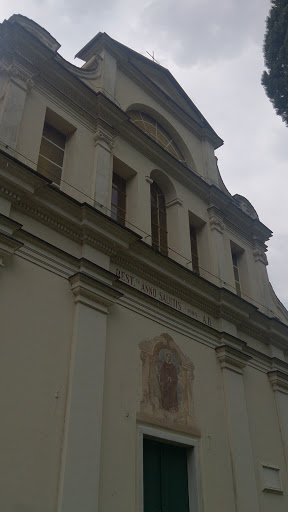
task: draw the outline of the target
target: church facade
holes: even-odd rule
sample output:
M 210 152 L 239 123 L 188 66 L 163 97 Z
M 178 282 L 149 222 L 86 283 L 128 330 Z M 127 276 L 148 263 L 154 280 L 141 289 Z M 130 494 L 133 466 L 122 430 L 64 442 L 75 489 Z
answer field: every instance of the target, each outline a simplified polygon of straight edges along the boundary
M 288 314 L 271 287 L 267 273 L 266 242 L 272 233 L 260 220 L 251 203 L 244 196 L 230 194 L 220 176 L 214 151 L 224 143 L 168 70 L 99 32 L 76 56 L 84 62 L 81 69 L 64 60 L 58 52 L 60 45 L 46 30 L 24 16 L 14 15 L 0 26 L 0 219 L 1 389 L 1 478 L 0 509 L 6 512 L 184 512 L 286 512 L 288 505 Z

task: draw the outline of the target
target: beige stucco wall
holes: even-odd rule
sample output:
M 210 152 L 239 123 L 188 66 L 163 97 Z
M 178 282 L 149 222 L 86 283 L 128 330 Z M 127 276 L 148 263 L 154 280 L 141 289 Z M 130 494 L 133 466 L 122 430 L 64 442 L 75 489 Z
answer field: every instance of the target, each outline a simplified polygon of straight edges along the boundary
M 220 366 L 214 349 L 193 340 L 193 328 L 189 337 L 166 327 L 164 321 L 154 321 L 121 305 L 112 307 L 109 317 L 106 356 L 106 379 L 104 395 L 103 428 L 104 434 L 101 453 L 101 479 L 100 510 L 108 511 L 117 506 L 119 510 L 136 510 L 139 488 L 137 477 L 139 469 L 139 444 L 137 428 L 136 413 L 140 411 L 140 402 L 142 398 L 142 367 L 139 344 L 143 339 L 151 339 L 165 331 L 169 333 L 182 351 L 191 359 L 195 366 L 193 386 L 193 396 L 196 422 L 201 431 L 200 442 L 202 490 L 204 499 L 204 510 L 214 510 L 215 504 L 224 511 L 234 510 L 235 504 L 229 443 L 223 385 Z M 280 468 L 283 480 L 287 481 L 279 428 L 272 390 L 266 374 L 267 373 L 248 366 L 244 371 L 243 379 L 248 412 L 257 488 L 261 511 L 268 511 L 274 497 L 262 492 L 261 464 L 266 464 Z M 287 507 L 286 499 L 282 498 L 280 510 Z M 275 496 L 274 501 L 278 507 L 279 497 Z M 168 432 L 164 423 L 162 430 Z M 284 485 L 284 494 L 288 493 Z M 135 487 L 130 483 L 136 481 Z M 241 449 L 247 449 L 244 444 Z
M 0 391 L 2 416 L 1 423 L 1 489 L 0 508 L 4 511 L 16 511 L 41 510 L 49 512 L 55 509 L 58 482 L 68 376 L 73 304 L 71 297 L 70 287 L 64 279 L 20 257 L 15 257 L 7 263 L 5 269 L 1 269 L 0 279 L 1 285 L 0 307 L 1 313 L 1 343 L 2 347 L 0 361 L 1 387 Z
M 26 97 L 16 148 L 17 152 L 16 157 L 26 163 L 37 171 L 37 165 L 46 110 L 49 109 L 71 125 L 70 132 L 67 136 L 62 178 L 61 189 L 65 192 L 81 202 L 93 202 L 94 194 L 94 154 L 95 150 L 93 138 L 93 131 L 87 122 L 83 121 L 83 116 L 74 114 L 76 113 L 67 108 L 63 110 L 63 105 L 59 106 L 59 103 L 53 94 L 45 96 L 36 89 L 32 89 Z M 50 179 L 53 181 L 53 175 Z
M 214 512 L 215 507 L 224 512 L 284 512 L 288 506 L 287 469 L 287 386 L 280 382 L 287 364 L 285 327 L 269 323 L 266 317 L 261 317 L 267 328 L 267 340 L 254 304 L 271 318 L 274 300 L 270 291 L 264 262 L 256 261 L 251 237 L 239 234 L 238 228 L 214 210 L 207 191 L 201 195 L 178 162 L 174 165 L 160 148 L 145 151 L 143 138 L 120 128 L 128 108 L 143 105 L 156 112 L 167 126 L 171 126 L 193 158 L 197 171 L 209 184 L 220 183 L 212 145 L 196 136 L 172 111 L 156 100 L 157 94 L 150 94 L 117 67 L 116 57 L 103 50 L 100 77 L 95 81 L 112 100 L 110 118 L 103 106 L 101 122 L 83 109 L 72 107 L 65 94 L 61 95 L 37 82 L 30 88 L 20 84 L 17 75 L 6 97 L 8 106 L 18 105 L 5 126 L 9 110 L 1 110 L 2 128 L 12 145 L 7 152 L 36 170 L 45 114 L 48 109 L 61 118 L 68 130 L 61 189 L 70 199 L 23 167 L 17 171 L 10 162 L 0 170 L 6 188 L 1 189 L 0 255 L 6 262 L 0 269 L 0 298 L 2 353 L 0 369 L 3 384 L 0 388 L 3 416 L 0 436 L 3 474 L 0 507 L 4 512 L 78 512 L 83 505 L 86 512 L 141 512 L 141 452 L 139 428 L 144 426 L 167 436 L 181 433 L 182 440 L 199 442 L 200 462 L 196 468 L 203 505 L 197 512 Z M 143 395 L 142 364 L 139 342 L 153 339 L 165 332 L 172 337 L 178 350 L 194 365 L 193 394 L 189 395 L 190 423 L 144 415 L 141 406 Z M 151 244 L 150 179 L 160 180 L 167 202 L 169 260 L 139 242 L 139 233 L 146 244 Z M 131 233 L 91 209 L 88 213 L 80 204 L 87 202 L 109 217 L 110 212 L 113 159 L 121 161 L 127 180 L 127 225 Z M 192 307 L 192 313 L 163 305 L 116 276 L 116 265 L 120 261 L 126 271 L 168 293 Z M 182 270 L 192 270 L 188 216 L 199 227 L 198 240 L 201 279 Z M 262 464 L 279 469 L 283 487 L 283 495 L 263 492 Z M 234 289 L 231 242 L 244 250 L 239 268 L 242 289 L 247 304 L 226 291 Z M 123 109 L 117 113 L 119 135 L 113 124 L 115 103 Z M 273 390 L 269 378 L 272 369 L 280 374 Z
M 72 322 L 74 306 L 68 281 L 16 255 L 1 272 L 1 332 L 5 350 L 1 359 L 1 399 L 5 413 L 2 425 L 2 458 L 7 469 L 1 496 L 2 506 L 19 506 L 45 510 L 54 511 L 62 442 L 67 379 L 69 369 Z M 121 298 L 119 305 L 112 306 L 109 313 L 106 349 L 100 480 L 100 511 L 107 512 L 116 506 L 119 511 L 135 510 L 139 497 L 139 447 L 137 426 L 136 413 L 140 411 L 140 402 L 142 398 L 142 367 L 139 344 L 143 339 L 151 339 L 163 332 L 168 332 L 182 351 L 190 358 L 194 365 L 193 396 L 195 411 L 195 424 L 200 430 L 200 447 L 202 488 L 205 511 L 213 510 L 215 503 L 224 511 L 234 510 L 233 484 L 221 370 L 214 348 L 207 345 L 199 327 L 191 328 L 188 337 L 175 328 L 167 327 L 166 316 L 162 320 L 155 309 L 157 320 L 148 319 L 143 300 L 138 299 L 133 308 L 121 304 Z M 286 495 L 287 478 L 273 393 L 265 372 L 247 365 L 243 376 L 255 470 L 261 512 L 267 511 L 277 503 L 278 511 L 287 508 L 286 498 L 262 493 L 261 464 L 279 467 Z M 11 316 L 11 311 L 17 311 L 17 317 Z M 173 313 L 167 313 L 173 322 Z M 171 430 L 155 426 L 167 432 Z
M 284 512 L 286 505 L 285 501 L 278 497 L 262 492 L 263 484 L 261 465 L 266 464 L 279 468 L 281 472 L 284 492 L 286 497 L 288 493 L 287 483 L 287 468 L 286 468 L 277 415 L 274 396 L 271 386 L 266 374 L 260 371 L 255 370 L 249 367 L 245 373 L 245 384 L 247 391 L 246 397 L 249 416 L 249 423 L 255 461 L 255 467 L 260 501 L 261 511 L 267 512 L 277 507 Z

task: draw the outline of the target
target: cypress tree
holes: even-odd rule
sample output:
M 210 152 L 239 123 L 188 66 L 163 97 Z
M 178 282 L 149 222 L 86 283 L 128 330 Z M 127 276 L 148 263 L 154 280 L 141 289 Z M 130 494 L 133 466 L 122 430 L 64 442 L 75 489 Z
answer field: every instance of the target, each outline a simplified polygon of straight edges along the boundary
M 262 84 L 268 97 L 272 103 L 276 112 L 288 127 L 288 0 L 272 0 L 272 6 L 266 21 L 266 31 L 263 49 L 264 53 L 265 65 L 267 69 L 262 76 Z

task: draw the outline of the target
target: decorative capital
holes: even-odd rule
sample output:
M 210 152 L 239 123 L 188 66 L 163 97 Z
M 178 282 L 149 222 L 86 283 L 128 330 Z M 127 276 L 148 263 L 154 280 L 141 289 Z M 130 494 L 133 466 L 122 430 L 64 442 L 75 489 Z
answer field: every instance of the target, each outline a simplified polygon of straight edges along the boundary
M 27 79 L 26 81 L 27 91 L 30 92 L 33 87 L 34 87 L 35 83 L 32 79 Z
M 243 374 L 243 370 L 247 363 L 251 358 L 249 355 L 231 346 L 227 345 L 221 345 L 215 349 L 220 363 L 221 369 L 228 369 L 237 373 Z
M 10 236 L 3 233 L 0 233 L 0 267 L 4 267 L 5 265 L 6 260 L 12 256 L 15 252 L 23 246 L 23 243 L 22 243 Z
M 102 128 L 98 127 L 94 135 L 94 142 L 96 147 L 98 144 L 103 142 L 112 150 L 115 144 L 114 139 L 115 137 L 113 136 L 108 132 Z
M 285 394 L 288 394 L 288 374 L 285 373 L 279 370 L 273 370 L 268 372 L 267 373 L 268 377 L 270 381 L 273 391 L 279 391 Z
M 150 183 L 150 186 L 153 182 L 153 180 L 148 176 L 145 177 L 145 178 L 149 185 Z
M 34 86 L 34 81 L 30 78 L 25 75 L 15 64 L 9 64 L 11 65 L 5 64 L 2 60 L 0 63 L 0 73 L 6 73 L 8 77 L 20 80 L 20 81 L 26 85 L 28 91 L 30 91 Z
M 0 213 L 0 267 L 4 267 L 6 260 L 12 256 L 17 250 L 21 248 L 24 244 L 19 241 L 14 237 L 14 233 L 22 227 L 22 225 L 15 221 L 7 217 Z
M 254 250 L 253 253 L 255 260 L 255 262 L 257 262 L 259 261 L 265 265 L 268 265 L 268 260 L 266 255 L 265 252 L 258 248 Z
M 87 274 L 79 272 L 69 277 L 72 292 L 73 292 L 76 303 L 80 303 L 106 314 L 108 314 L 108 308 L 115 303 L 117 299 L 121 297 L 123 294 L 115 290 L 110 286 L 103 282 Z
M 225 225 L 221 218 L 217 217 L 216 215 L 212 214 L 210 217 L 210 224 L 211 230 L 215 230 L 223 234 L 223 233 L 225 229 Z
M 94 136 L 94 142 L 96 147 L 99 143 L 100 144 L 107 149 L 111 151 L 115 144 L 115 139 L 118 134 L 109 123 L 102 114 L 99 114 L 96 123 L 96 130 Z

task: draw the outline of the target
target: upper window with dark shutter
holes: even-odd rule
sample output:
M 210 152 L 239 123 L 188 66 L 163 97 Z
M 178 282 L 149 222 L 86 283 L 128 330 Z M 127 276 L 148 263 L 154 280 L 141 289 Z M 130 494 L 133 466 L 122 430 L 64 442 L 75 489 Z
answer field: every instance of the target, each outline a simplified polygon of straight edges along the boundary
M 190 240 L 191 248 L 192 268 L 195 273 L 200 274 L 199 267 L 198 249 L 197 244 L 197 234 L 196 229 L 192 226 L 190 224 Z
M 155 249 L 168 256 L 167 235 L 167 228 L 166 207 L 165 198 L 163 193 L 161 189 L 157 183 L 153 182 L 150 189 L 151 193 L 151 224 L 152 246 Z
M 112 186 L 111 209 L 111 218 L 117 221 L 123 225 L 125 225 L 126 207 L 126 180 L 117 174 L 113 172 Z
M 39 155 L 37 169 L 40 173 L 59 185 L 60 185 L 64 158 L 66 140 L 66 136 L 47 122 L 45 122 L 43 130 Z

